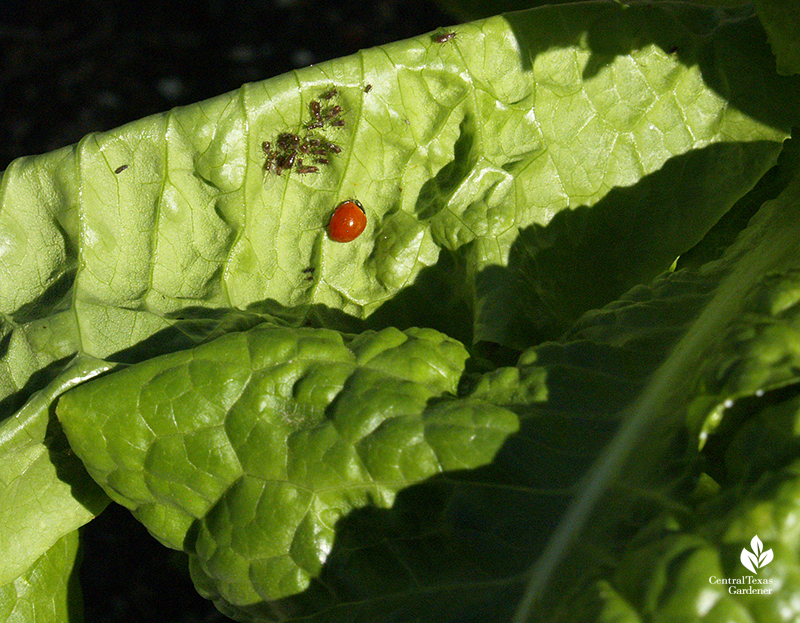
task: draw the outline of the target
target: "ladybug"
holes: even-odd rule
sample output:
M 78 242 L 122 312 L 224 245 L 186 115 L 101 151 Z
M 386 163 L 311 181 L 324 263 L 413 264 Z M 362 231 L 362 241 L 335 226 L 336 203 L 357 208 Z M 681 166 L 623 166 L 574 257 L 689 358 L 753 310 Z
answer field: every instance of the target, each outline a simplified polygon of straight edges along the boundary
M 363 207 L 359 201 L 351 199 L 342 202 L 337 207 L 329 222 L 328 231 L 331 239 L 337 242 L 349 242 L 355 239 L 364 231 L 367 222 L 367 218 Z

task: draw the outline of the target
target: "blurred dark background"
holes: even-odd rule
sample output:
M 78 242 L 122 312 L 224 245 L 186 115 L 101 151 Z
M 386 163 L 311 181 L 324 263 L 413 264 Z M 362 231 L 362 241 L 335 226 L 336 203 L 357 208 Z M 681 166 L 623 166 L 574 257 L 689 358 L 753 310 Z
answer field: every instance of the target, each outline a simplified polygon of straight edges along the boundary
M 424 0 L 269 0 L 253 1 L 237 0 L 172 1 L 145 0 L 0 0 L 0 172 L 16 157 L 49 151 L 78 141 L 88 132 L 107 130 L 136 119 L 230 91 L 244 83 L 268 78 L 296 68 L 353 53 L 360 49 L 415 36 L 456 21 Z M 156 622 L 161 623 L 207 623 L 229 621 L 194 591 L 185 566 L 185 556 L 160 546 L 126 510 L 114 504 L 82 531 L 84 561 L 80 571 L 86 623 Z
M 134 119 L 230 91 L 244 83 L 265 79 L 296 68 L 357 52 L 361 49 L 414 36 L 453 23 L 455 19 L 437 10 L 433 2 L 420 0 L 204 0 L 198 1 L 116 0 L 0 0 L 0 172 L 16 157 L 44 152 L 76 142 L 88 132 L 111 129 Z

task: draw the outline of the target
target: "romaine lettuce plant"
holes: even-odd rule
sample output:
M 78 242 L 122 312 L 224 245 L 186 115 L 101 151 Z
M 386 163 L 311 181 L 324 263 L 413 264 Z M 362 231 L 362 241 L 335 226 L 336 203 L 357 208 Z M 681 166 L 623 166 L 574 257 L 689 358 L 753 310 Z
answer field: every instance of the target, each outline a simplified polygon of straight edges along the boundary
M 77 621 L 79 529 L 112 502 L 127 507 L 160 543 L 186 553 L 196 589 L 236 621 L 556 621 L 793 621 L 800 617 L 800 391 L 800 152 L 791 134 L 800 114 L 797 10 L 791 2 L 759 0 L 754 8 L 737 2 L 560 3 L 490 17 L 304 69 L 84 139 L 76 145 L 11 163 L 0 189 L 0 616 L 9 621 Z M 338 204 L 358 199 L 368 217 L 364 232 L 348 243 L 333 240 L 326 227 Z

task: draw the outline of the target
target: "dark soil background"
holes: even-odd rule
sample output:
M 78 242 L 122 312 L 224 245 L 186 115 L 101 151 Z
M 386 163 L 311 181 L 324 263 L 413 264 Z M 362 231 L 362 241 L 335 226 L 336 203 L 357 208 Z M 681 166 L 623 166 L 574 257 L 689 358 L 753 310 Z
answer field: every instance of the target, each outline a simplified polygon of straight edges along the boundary
M 46 152 L 76 142 L 89 132 L 107 130 L 144 116 L 188 104 L 238 88 L 243 83 L 265 79 L 295 68 L 354 53 L 360 49 L 414 36 L 454 23 L 455 19 L 437 10 L 433 3 L 420 0 L 359 1 L 355 0 L 168 1 L 148 0 L 0 0 L 0 172 L 16 157 Z M 113 505 L 83 530 L 83 564 L 80 571 L 86 623 L 206 623 L 228 621 L 194 591 L 182 555 L 162 547 L 121 507 Z

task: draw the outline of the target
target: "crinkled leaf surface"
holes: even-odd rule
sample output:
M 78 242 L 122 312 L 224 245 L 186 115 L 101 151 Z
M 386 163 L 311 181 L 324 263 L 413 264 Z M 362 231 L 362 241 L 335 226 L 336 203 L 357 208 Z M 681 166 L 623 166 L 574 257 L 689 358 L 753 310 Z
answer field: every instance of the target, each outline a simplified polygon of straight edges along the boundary
M 234 606 L 251 606 L 300 593 L 319 572 L 333 545 L 337 520 L 364 506 L 390 507 L 399 490 L 444 471 L 473 468 L 489 463 L 507 435 L 517 429 L 515 414 L 480 400 L 453 397 L 467 354 L 460 344 L 428 329 L 366 333 L 345 344 L 341 334 L 323 329 L 289 329 L 262 325 L 248 332 L 232 334 L 195 349 L 157 358 L 74 389 L 59 402 L 58 413 L 72 447 L 110 496 L 128 507 L 165 544 L 190 551 L 197 583 L 215 587 L 212 595 Z
M 607 304 L 637 283 L 647 283 L 695 243 L 773 164 L 797 111 L 797 82 L 778 79 L 764 33 L 756 18 L 673 4 L 627 6 L 592 2 L 543 8 L 460 26 L 449 41 L 423 36 L 255 84 L 224 96 L 88 137 L 74 147 L 14 162 L 2 178 L 0 191 L 0 407 L 5 418 L 0 439 L 18 438 L 17 428 L 40 444 L 70 360 L 137 364 L 96 382 L 109 384 L 119 373 L 139 392 L 151 358 L 263 322 L 296 327 L 305 323 L 358 333 L 370 328 L 424 326 L 460 340 L 460 353 L 480 342 L 518 350 L 558 336 L 587 310 Z M 222 603 L 252 604 L 247 616 L 330 608 L 362 597 L 364 611 L 377 618 L 412 584 L 421 587 L 411 609 L 459 608 L 496 599 L 497 586 L 520 588 L 507 569 L 523 572 L 543 541 L 521 545 L 496 526 L 512 526 L 495 513 L 530 479 L 539 527 L 552 525 L 574 485 L 616 428 L 616 414 L 603 423 L 548 422 L 533 438 L 556 451 L 523 453 L 529 464 L 562 465 L 564 455 L 579 457 L 549 481 L 493 466 L 484 474 L 410 485 L 433 474 L 429 466 L 385 490 L 374 483 L 354 494 L 328 555 L 331 525 L 298 523 L 256 503 L 261 485 L 231 453 L 236 431 L 212 424 L 208 430 L 159 433 L 151 447 L 137 410 L 107 420 L 117 438 L 78 426 L 70 438 L 108 492 L 129 503 L 166 544 L 194 548 L 196 583 Z M 574 365 L 496 371 L 489 393 L 500 404 L 541 402 L 556 413 L 596 412 L 588 398 L 595 395 L 607 417 L 638 396 L 645 379 L 671 351 L 667 340 L 635 371 L 623 359 L 598 359 L 631 374 L 610 374 L 591 365 L 567 388 Z M 254 525 L 291 526 L 282 537 L 320 529 L 283 568 L 242 580 L 247 565 L 272 557 L 236 531 L 228 516 L 252 513 Z M 261 144 L 279 145 L 282 132 L 302 138 L 314 120 L 313 101 L 323 101 L 324 127 L 310 129 L 312 139 L 331 144 L 316 173 L 269 160 Z M 355 242 L 341 245 L 329 239 L 324 229 L 337 202 L 353 196 L 367 207 L 368 228 Z M 79 512 L 57 526 L 10 520 L 10 532 L 44 548 L 91 516 Z M 415 378 L 409 391 L 427 397 L 407 416 L 426 422 L 433 405 L 469 404 L 469 397 L 436 402 L 454 386 L 430 388 Z M 371 568 L 391 551 L 409 570 L 395 583 L 388 574 L 342 576 L 338 569 Z M 470 548 L 454 536 L 453 513 L 501 547 Z M 201 405 L 227 424 L 229 413 L 189 380 L 184 403 Z M 412 562 L 417 548 L 400 551 L 397 544 L 414 542 L 439 555 L 434 572 Z M 264 605 L 253 600 L 288 594 L 311 580 L 304 604 Z M 556 431 L 576 433 L 581 451 L 564 449 Z M 33 472 L 24 461 L 4 477 L 12 483 Z M 326 414 L 335 410 L 334 395 L 327 394 L 313 403 Z M 396 501 L 384 514 L 371 512 L 389 491 Z M 129 469 L 104 455 L 134 456 L 145 451 Z M 490 444 L 462 466 L 490 461 Z M 700 430 L 714 430 L 701 408 L 693 420 Z M 366 525 L 381 537 L 366 546 L 360 539 Z M 300 343 L 306 334 L 287 327 L 286 341 Z M 169 430 L 169 408 L 152 422 Z M 82 406 L 73 403 L 66 418 L 74 425 Z M 162 473 L 177 455 L 183 471 Z M 338 598 L 320 588 L 343 582 Z M 79 470 L 65 481 L 73 485 L 85 478 Z M 392 523 L 404 511 L 415 521 Z M 222 482 L 246 483 L 227 491 Z M 339 345 L 352 353 L 349 336 Z
M 551 7 L 462 26 L 456 39 L 440 44 L 425 36 L 245 87 L 229 95 L 133 123 L 111 133 L 90 135 L 77 146 L 13 163 L 3 177 L 2 246 L 0 293 L 8 351 L 2 386 L 12 408 L 26 397 L 26 383 L 38 370 L 77 351 L 96 357 L 148 357 L 142 342 L 199 309 L 267 309 L 299 322 L 309 315 L 329 325 L 373 317 L 382 323 L 435 325 L 469 341 L 488 340 L 529 346 L 533 329 L 515 326 L 513 310 L 497 317 L 493 283 L 472 282 L 486 267 L 505 264 L 520 228 L 548 224 L 559 210 L 595 205 L 615 187 L 638 187 L 629 204 L 653 205 L 687 180 L 666 176 L 635 186 L 677 155 L 693 153 L 692 179 L 709 179 L 720 198 L 685 219 L 674 206 L 626 215 L 640 224 L 629 240 L 616 240 L 615 289 L 591 304 L 603 304 L 646 276 L 651 278 L 695 242 L 774 160 L 785 135 L 796 87 L 759 70 L 770 54 L 756 20 L 709 22 L 709 12 L 585 3 L 578 6 Z M 264 174 L 261 144 L 283 132 L 303 133 L 311 118 L 309 103 L 334 85 L 345 126 L 324 128 L 325 137 L 342 147 L 317 174 Z M 368 208 L 368 230 L 353 244 L 334 243 L 324 228 L 336 203 L 354 195 Z M 563 323 L 565 312 L 549 309 L 546 302 L 580 289 L 550 282 L 542 277 L 540 313 Z M 581 230 L 561 234 L 580 247 Z M 601 241 L 589 240 L 583 253 L 589 255 Z M 556 230 L 539 247 L 553 247 Z M 569 319 L 587 302 L 574 302 Z
M 527 604 L 517 615 L 541 621 L 543 607 L 554 620 L 606 620 L 612 613 L 662 612 L 685 616 L 718 601 L 716 616 L 762 617 L 794 594 L 797 561 L 776 542 L 794 543 L 794 487 L 786 478 L 746 484 L 761 474 L 739 441 L 729 442 L 730 488 L 698 498 L 704 455 L 725 413 L 741 402 L 792 389 L 798 377 L 796 327 L 800 258 L 795 233 L 800 227 L 800 184 L 795 183 L 776 201 L 766 205 L 723 257 L 702 267 L 667 274 L 598 311 L 585 315 L 561 341 L 539 345 L 524 353 L 518 364 L 476 376 L 460 397 L 452 397 L 467 351 L 434 331 L 368 333 L 347 342 L 331 331 L 263 326 L 187 351 L 154 359 L 74 388 L 61 399 L 58 410 L 73 447 L 111 496 L 133 508 L 158 537 L 191 553 L 197 586 L 231 616 L 260 621 L 311 616 L 314 621 L 411 619 L 508 620 L 523 595 L 530 560 L 540 559 L 532 578 L 548 567 L 553 524 L 569 514 L 568 503 L 587 499 L 602 512 L 573 558 L 559 558 L 547 603 Z M 775 550 L 778 595 L 768 603 L 724 595 L 724 587 L 703 588 L 730 568 L 752 538 L 751 527 Z M 603 477 L 611 498 L 596 497 L 584 474 Z M 794 448 L 783 440 L 770 461 L 780 469 Z M 635 538 L 629 548 L 617 532 L 621 522 Z M 764 527 L 764 512 L 776 513 L 775 525 Z M 681 440 L 686 422 L 693 433 L 688 444 Z M 750 437 L 761 427 L 753 423 L 739 437 Z M 520 432 L 514 433 L 512 410 L 521 418 Z M 580 516 L 564 525 L 581 532 Z M 775 446 L 769 436 L 760 445 Z

